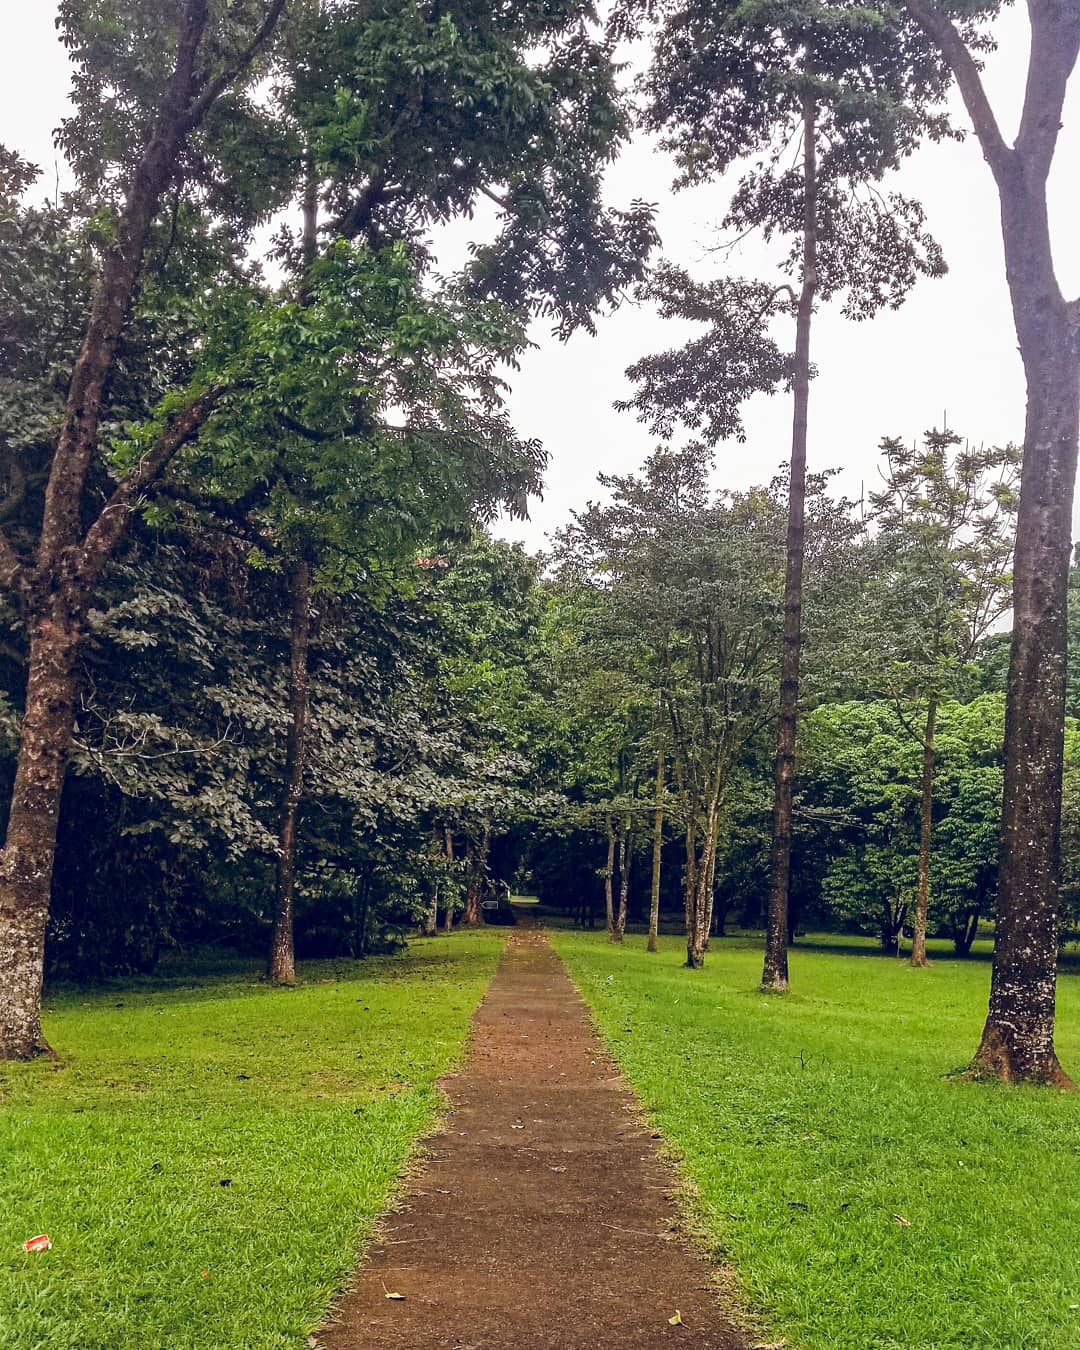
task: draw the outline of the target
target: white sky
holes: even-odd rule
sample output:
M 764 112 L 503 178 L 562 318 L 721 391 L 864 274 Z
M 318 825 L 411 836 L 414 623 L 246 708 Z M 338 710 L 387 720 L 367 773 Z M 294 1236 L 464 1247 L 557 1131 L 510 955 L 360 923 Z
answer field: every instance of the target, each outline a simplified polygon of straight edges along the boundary
M 931 228 L 943 246 L 951 273 L 941 281 L 922 281 L 902 309 L 858 325 L 843 320 L 835 308 L 824 307 L 816 321 L 813 357 L 820 371 L 811 391 L 809 467 L 843 469 L 838 487 L 855 497 L 876 476 L 877 444 L 883 435 L 916 436 L 947 414 L 949 426 L 973 440 L 1000 443 L 1023 435 L 1024 389 L 1005 283 L 995 189 L 973 136 L 958 144 L 928 145 L 904 168 L 894 185 L 925 203 Z M 535 504 L 530 522 L 507 522 L 499 532 L 537 547 L 596 491 L 596 473 L 632 471 L 650 451 L 655 439 L 629 414 L 615 412 L 611 404 L 629 389 L 623 370 L 640 356 L 678 344 L 681 331 L 646 309 L 629 306 L 599 321 L 596 338 L 580 335 L 561 345 L 541 328 L 513 383 L 511 410 L 521 435 L 541 437 L 551 457 L 544 500 Z M 0 141 L 42 166 L 47 190 L 61 171 L 50 136 L 64 112 L 69 66 L 53 30 L 54 0 L 5 0 L 0 28 Z M 705 276 L 711 264 L 705 253 L 727 195 L 722 188 L 671 195 L 671 165 L 642 137 L 629 147 L 609 175 L 609 198 L 618 204 L 637 196 L 660 204 L 659 223 L 666 255 Z M 790 401 L 782 395 L 756 398 L 747 408 L 747 442 L 719 447 L 716 482 L 736 488 L 767 480 L 788 457 Z M 1052 215 L 1059 275 L 1067 294 L 1080 292 L 1080 177 L 1080 77 L 1068 104 L 1052 184 Z M 1022 9 L 1010 9 L 998 21 L 999 49 L 988 65 L 985 81 L 1007 137 L 1014 135 L 1027 61 L 1027 18 Z M 749 275 L 770 276 L 768 256 L 751 242 L 726 265 Z M 456 252 L 462 232 L 450 232 Z M 957 124 L 968 125 L 958 104 Z

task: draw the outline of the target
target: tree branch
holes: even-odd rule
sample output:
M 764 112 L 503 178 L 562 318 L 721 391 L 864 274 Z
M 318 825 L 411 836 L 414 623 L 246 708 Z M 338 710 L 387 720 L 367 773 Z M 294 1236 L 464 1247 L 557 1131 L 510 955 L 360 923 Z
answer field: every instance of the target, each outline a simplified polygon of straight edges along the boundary
M 139 157 L 117 225 L 116 239 L 105 254 L 90 317 L 69 386 L 67 402 L 46 489 L 39 550 L 39 565 L 51 566 L 78 537 L 83 495 L 91 462 L 96 452 L 106 387 L 120 339 L 127 325 L 150 228 L 164 190 L 175 173 L 178 151 L 184 136 L 183 125 L 195 85 L 196 55 L 209 19 L 207 0 L 187 0 L 179 27 L 176 61 L 152 132 Z
M 197 126 L 220 97 L 249 67 L 260 50 L 270 38 L 287 6 L 289 0 L 273 0 L 262 23 L 250 43 L 225 68 L 214 80 L 208 82 L 188 110 L 185 129 L 190 130 Z
M 80 551 L 79 572 L 84 584 L 93 584 L 100 575 L 109 557 L 126 531 L 131 515 L 141 496 L 160 476 L 179 450 L 195 437 L 221 398 L 223 389 L 213 388 L 197 399 L 167 425 L 153 446 L 126 477 L 118 483 L 112 495 L 88 531 Z
M 1046 184 L 1061 127 L 1061 117 L 1068 83 L 1080 50 L 1080 14 L 1075 5 L 1048 4 L 1046 0 L 1028 0 L 1031 31 L 1031 46 L 1024 102 L 1016 145 L 1030 180 Z
M 903 7 L 936 44 L 952 70 L 986 159 L 999 184 L 1013 172 L 1016 162 L 1016 155 L 1003 138 L 994 112 L 987 97 L 977 63 L 954 24 L 925 0 L 902 0 Z
M 268 553 L 276 553 L 277 549 L 270 537 L 252 520 L 249 513 L 258 495 L 251 491 L 235 501 L 206 494 L 199 494 L 176 482 L 170 481 L 157 484 L 155 490 L 156 494 L 189 506 L 203 516 L 210 516 L 221 522 L 220 528 L 231 536 L 255 545 Z
M 0 588 L 17 607 L 21 604 L 29 569 L 10 541 L 0 531 Z

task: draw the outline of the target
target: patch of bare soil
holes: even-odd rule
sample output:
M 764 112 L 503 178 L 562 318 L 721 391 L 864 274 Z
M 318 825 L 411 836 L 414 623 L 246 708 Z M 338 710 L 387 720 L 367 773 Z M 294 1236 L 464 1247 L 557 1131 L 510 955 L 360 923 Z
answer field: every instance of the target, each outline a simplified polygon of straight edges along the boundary
M 577 990 L 541 932 L 517 931 L 475 1017 L 472 1051 L 465 1070 L 444 1082 L 454 1106 L 442 1132 L 431 1140 L 425 1169 L 406 1186 L 400 1206 L 383 1224 L 380 1237 L 337 1309 L 336 1318 L 314 1340 L 326 1350 L 511 1350 L 643 1350 L 667 1346 L 745 1350 L 747 1338 L 730 1324 L 710 1288 L 715 1271 L 680 1235 L 671 1190 L 677 1184 L 635 1108 L 635 1101 L 597 1039 Z

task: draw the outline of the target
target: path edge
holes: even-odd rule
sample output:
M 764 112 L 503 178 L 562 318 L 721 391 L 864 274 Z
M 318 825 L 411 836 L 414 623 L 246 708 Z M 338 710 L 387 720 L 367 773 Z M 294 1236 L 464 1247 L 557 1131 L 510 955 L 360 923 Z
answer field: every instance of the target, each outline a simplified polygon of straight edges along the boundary
M 472 1054 L 477 1015 L 489 996 L 490 989 L 508 952 L 511 934 L 508 930 L 494 969 L 470 1015 L 468 1028 L 452 1062 L 432 1084 L 435 1100 L 431 1122 L 417 1131 L 406 1152 L 402 1164 L 370 1229 L 353 1252 L 352 1263 L 342 1281 L 337 1285 L 318 1322 L 307 1334 L 307 1343 L 311 1350 L 321 1350 L 321 1332 L 337 1322 L 338 1304 L 352 1292 L 353 1283 L 383 1235 L 384 1226 L 390 1216 L 399 1211 L 405 1191 L 409 1183 L 420 1178 L 427 1164 L 430 1142 L 444 1132 L 454 1106 L 447 1084 L 459 1073 Z
M 603 1049 L 613 1073 L 631 1098 L 629 1110 L 649 1131 L 656 1143 L 658 1156 L 672 1174 L 671 1198 L 678 1212 L 678 1235 L 706 1262 L 709 1269 L 709 1286 L 720 1311 L 735 1329 L 754 1342 L 749 1350 L 765 1350 L 773 1345 L 787 1350 L 804 1350 L 799 1344 L 769 1325 L 767 1309 L 754 1298 L 744 1284 L 737 1265 L 719 1239 L 710 1234 L 704 1217 L 700 1189 L 689 1173 L 683 1151 L 662 1130 L 629 1077 L 613 1048 L 592 1004 L 586 996 L 573 972 L 554 942 L 547 937 L 548 945 L 562 965 L 582 1005 L 588 1022 Z

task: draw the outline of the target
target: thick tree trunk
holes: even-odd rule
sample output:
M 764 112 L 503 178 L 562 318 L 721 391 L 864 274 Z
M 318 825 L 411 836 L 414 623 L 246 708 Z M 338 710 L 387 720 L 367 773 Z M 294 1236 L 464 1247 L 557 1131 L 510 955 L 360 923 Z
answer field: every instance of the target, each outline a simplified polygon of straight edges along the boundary
M 474 848 L 470 869 L 462 922 L 467 926 L 478 926 L 481 922 L 481 893 L 490 845 L 490 828 L 485 824 L 479 845 Z
M 1080 391 L 1075 323 L 1050 324 L 1041 360 L 1027 360 L 1029 399 L 1014 568 L 1014 623 L 1006 707 L 1005 777 L 993 971 L 988 1014 L 975 1062 L 976 1070 L 1010 1081 L 1041 1081 L 1065 1086 L 1070 1082 L 1057 1061 L 1054 1045 L 1058 927 L 1058 866 L 1064 731 L 1067 584 Z
M 662 735 L 658 742 L 657 765 L 655 797 L 649 927 L 647 946 L 647 951 L 655 953 L 658 949 L 658 926 L 663 837 L 664 804 L 663 799 L 665 770 L 664 744 Z
M 79 641 L 79 626 L 68 616 L 54 611 L 52 616 L 36 623 L 29 634 L 28 674 L 15 777 L 5 842 L 0 854 L 0 1059 L 27 1058 L 50 1053 L 40 1023 L 45 941 L 58 822 L 64 777 L 73 737 L 76 659 Z
M 604 875 L 605 889 L 606 923 L 607 930 L 610 940 L 614 941 L 615 922 L 613 888 L 613 877 L 615 862 L 616 838 L 615 831 L 611 815 L 607 813 L 605 820 L 607 835 L 607 859 Z
M 803 154 L 804 206 L 802 279 L 797 311 L 796 344 L 793 378 L 794 406 L 790 466 L 784 607 L 784 621 L 774 791 L 773 829 L 770 864 L 770 891 L 766 945 L 761 986 L 765 992 L 785 992 L 789 985 L 787 943 L 793 821 L 793 804 L 800 678 L 802 589 L 805 551 L 805 488 L 812 315 L 817 284 L 817 207 L 816 106 L 813 96 L 804 99 Z
M 1038 136 L 1056 133 L 1058 114 L 1050 107 L 1043 129 L 1029 130 L 1030 152 L 999 177 L 1007 272 L 1027 388 L 1027 411 L 1014 560 L 1013 628 L 1007 697 L 1001 855 L 996 906 L 994 960 L 988 1014 L 975 1060 L 975 1071 L 1004 1079 L 1073 1086 L 1059 1064 L 1054 1047 L 1059 894 L 1058 881 L 1067 649 L 1067 587 L 1080 408 L 1080 313 L 1076 302 L 1066 304 L 1056 282 L 1046 214 L 1045 180 L 1032 170 L 1039 159 Z M 1054 62 L 1076 59 L 1075 13 L 1069 51 L 1055 51 Z M 1048 52 L 1057 39 L 1033 32 L 1033 42 Z M 1033 124 L 1026 108 L 1025 126 Z
M 981 905 L 967 914 L 960 923 L 953 923 L 953 934 L 954 954 L 959 957 L 965 957 L 969 955 L 974 941 L 977 935 L 980 919 Z
M 1027 411 L 1014 562 L 1014 622 L 1006 706 L 1005 774 L 994 960 L 988 1016 L 972 1070 L 1006 1080 L 1073 1085 L 1058 1063 L 1054 1047 L 1058 913 L 1058 869 L 1066 668 L 1066 592 L 1080 415 L 1080 304 L 1064 300 L 1056 276 L 1048 221 L 1047 182 L 1056 151 L 1066 91 L 1080 52 L 1080 13 L 1075 4 L 1030 4 L 1031 44 L 1023 108 L 1014 146 L 1004 140 L 972 55 L 954 24 L 927 0 L 904 0 L 905 6 L 941 50 L 952 69 L 999 193 L 1006 272 L 1027 388 Z
M 291 984 L 295 981 L 294 929 L 294 901 L 296 866 L 296 839 L 303 788 L 309 708 L 308 676 L 310 635 L 310 566 L 301 561 L 294 569 L 290 581 L 290 647 L 289 714 L 284 782 L 280 809 L 275 911 L 275 918 L 266 977 L 270 983 Z
M 934 776 L 935 766 L 935 738 L 937 707 L 936 699 L 931 698 L 928 705 L 923 742 L 923 763 L 920 808 L 920 842 L 911 961 L 913 967 L 927 967 L 926 938 L 929 898 Z
M 210 390 L 171 422 L 134 470 L 119 483 L 87 531 L 85 490 L 97 452 L 107 388 L 143 265 L 146 242 L 164 190 L 174 176 L 183 145 L 233 79 L 241 74 L 273 31 L 286 0 L 276 0 L 243 58 L 223 82 L 201 78 L 198 53 L 210 17 L 206 0 L 188 0 L 177 22 L 175 62 L 155 122 L 136 163 L 112 243 L 104 253 L 87 326 L 68 384 L 66 404 L 50 466 L 36 556 L 30 565 L 0 532 L 0 583 L 20 613 L 29 641 L 27 688 L 14 785 L 0 865 L 0 1058 L 27 1058 L 47 1051 L 39 1022 L 45 935 L 61 793 L 73 732 L 76 657 L 81 620 L 98 579 L 123 537 L 141 495 L 196 432 L 215 405 L 219 392 Z

